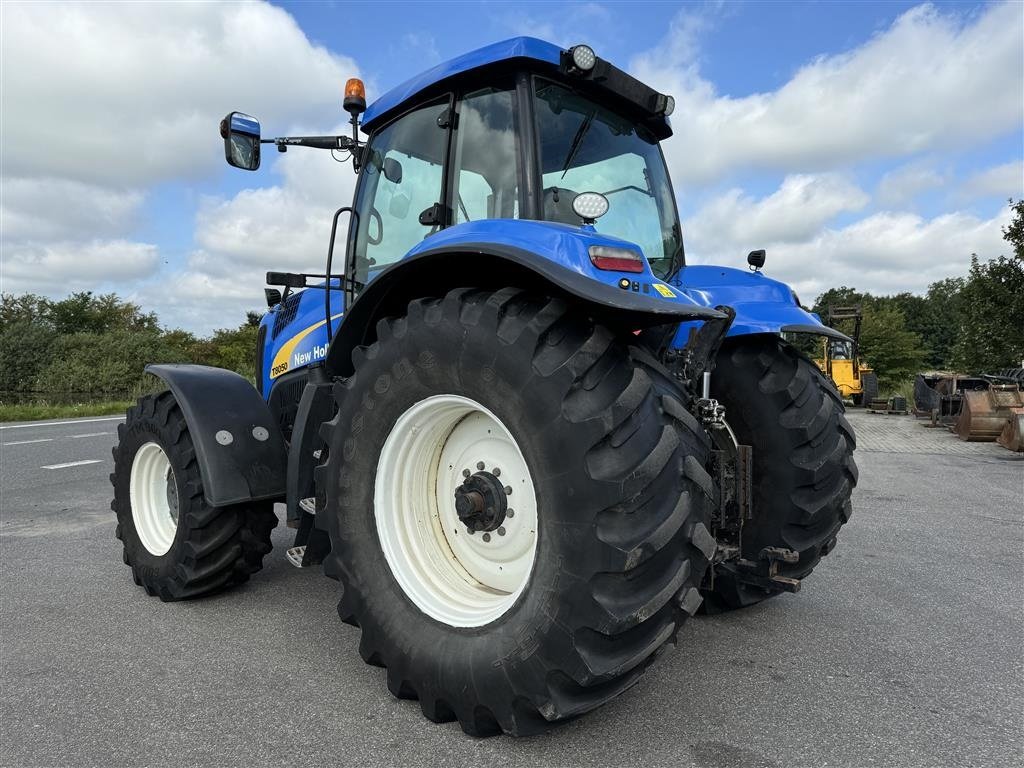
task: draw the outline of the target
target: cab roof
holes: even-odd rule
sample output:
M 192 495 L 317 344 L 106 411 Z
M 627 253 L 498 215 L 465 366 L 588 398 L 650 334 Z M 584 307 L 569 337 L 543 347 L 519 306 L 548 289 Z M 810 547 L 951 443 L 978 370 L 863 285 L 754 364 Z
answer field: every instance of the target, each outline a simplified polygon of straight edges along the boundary
M 536 38 L 521 36 L 498 42 L 475 50 L 437 65 L 385 93 L 368 107 L 362 118 L 362 129 L 368 133 L 373 130 L 377 121 L 423 91 L 444 80 L 485 66 L 514 59 L 530 59 L 558 66 L 562 49 L 558 46 Z

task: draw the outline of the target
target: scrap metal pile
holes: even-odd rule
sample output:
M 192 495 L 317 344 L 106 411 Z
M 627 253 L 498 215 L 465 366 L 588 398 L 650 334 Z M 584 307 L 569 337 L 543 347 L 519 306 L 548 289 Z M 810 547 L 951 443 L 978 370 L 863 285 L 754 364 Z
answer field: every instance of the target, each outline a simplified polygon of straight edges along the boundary
M 995 373 L 975 376 L 948 372 L 928 372 L 917 375 L 914 386 L 915 416 L 930 417 L 932 426 L 946 425 L 962 440 L 972 442 L 995 442 L 1012 451 L 1024 453 L 1024 369 L 1003 369 Z

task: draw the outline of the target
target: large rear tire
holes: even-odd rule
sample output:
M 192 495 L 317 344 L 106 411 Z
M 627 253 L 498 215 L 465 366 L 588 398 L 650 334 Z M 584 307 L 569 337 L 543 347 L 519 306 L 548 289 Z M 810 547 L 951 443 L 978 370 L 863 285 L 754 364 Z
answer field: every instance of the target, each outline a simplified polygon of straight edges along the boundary
M 633 684 L 700 604 L 699 587 L 715 545 L 706 525 L 714 487 L 705 467 L 709 446 L 705 434 L 681 404 L 679 391 L 650 356 L 560 301 L 533 297 L 510 287 L 496 292 L 459 288 L 443 298 L 413 301 L 406 316 L 378 323 L 378 341 L 354 354 L 355 374 L 336 385 L 337 415 L 323 428 L 329 454 L 317 474 L 318 499 L 333 545 L 324 570 L 343 584 L 340 618 L 362 630 L 360 653 L 366 662 L 387 668 L 387 686 L 396 697 L 418 700 L 425 716 L 436 722 L 456 720 L 472 735 L 534 733 L 603 704 Z M 480 517 L 461 518 L 456 494 L 467 478 L 481 500 Z M 485 519 L 485 508 L 506 515 L 500 523 Z
M 726 419 L 739 443 L 753 446 L 753 519 L 743 527 L 742 556 L 756 563 L 765 547 L 789 548 L 800 554 L 798 562 L 781 566 L 778 575 L 803 580 L 834 547 L 839 529 L 851 518 L 851 496 L 858 477 L 853 455 L 855 435 L 845 416 L 842 401 L 834 386 L 812 362 L 782 340 L 772 336 L 749 336 L 727 341 L 720 353 L 712 378 L 712 395 L 726 407 Z M 711 613 L 748 606 L 780 593 L 780 589 L 764 589 L 744 583 L 729 563 L 716 567 L 714 588 L 705 590 L 704 610 Z
M 115 490 L 111 508 L 117 515 L 116 537 L 123 542 L 123 561 L 131 567 L 134 581 L 150 594 L 170 601 L 203 596 L 243 582 L 262 567 L 262 559 L 271 549 L 271 532 L 278 522 L 271 501 L 212 508 L 205 500 L 195 452 L 183 414 L 171 392 L 143 397 L 128 411 L 126 422 L 118 428 L 119 444 L 112 450 L 115 468 L 110 478 Z

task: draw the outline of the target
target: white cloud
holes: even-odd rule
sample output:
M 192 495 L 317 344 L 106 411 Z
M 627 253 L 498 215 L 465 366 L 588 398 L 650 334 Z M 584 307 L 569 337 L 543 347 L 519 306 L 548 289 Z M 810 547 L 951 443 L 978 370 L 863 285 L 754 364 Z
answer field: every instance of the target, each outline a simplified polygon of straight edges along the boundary
M 98 286 L 143 278 L 154 274 L 159 265 L 159 253 L 156 245 L 122 240 L 96 240 L 87 242 L 67 241 L 46 244 L 29 242 L 12 247 L 5 246 L 3 250 L 2 292 L 45 291 L 58 290 L 63 293 L 79 290 L 92 290 Z
M 884 174 L 878 185 L 877 198 L 879 203 L 888 207 L 899 207 L 911 204 L 917 196 L 923 192 L 943 186 L 949 178 L 934 168 L 922 163 L 909 163 Z
M 850 188 L 844 205 L 842 193 L 833 194 L 831 202 L 807 209 L 814 222 L 804 224 L 794 210 L 788 220 L 781 202 L 793 196 L 785 189 L 795 187 L 791 176 L 776 193 L 758 201 L 732 191 L 708 203 L 684 223 L 689 263 L 712 263 L 740 267 L 748 250 L 761 247 L 768 249 L 767 275 L 791 284 L 807 302 L 829 287 L 844 285 L 883 294 L 905 291 L 920 292 L 936 280 L 966 273 L 972 252 L 987 260 L 1007 252 L 1000 228 L 1010 221 L 1007 208 L 991 219 L 982 219 L 968 213 L 954 212 L 927 219 L 909 212 L 877 212 L 845 226 L 828 226 L 829 211 L 852 210 L 864 201 Z M 783 212 L 779 219 L 768 216 L 774 209 Z
M 676 17 L 663 44 L 632 61 L 631 71 L 647 83 L 675 96 L 674 136 L 665 147 L 677 180 L 704 182 L 721 178 L 738 169 L 766 168 L 792 171 L 818 171 L 844 167 L 865 159 L 901 156 L 933 149 L 963 146 L 1019 128 L 1024 112 L 1024 72 L 1021 67 L 1023 7 L 1020 3 L 997 3 L 963 23 L 958 16 L 924 4 L 903 14 L 891 27 L 859 47 L 839 55 L 822 56 L 803 67 L 778 91 L 734 97 L 717 93 L 713 85 L 701 77 L 695 58 L 695 36 L 704 17 L 686 10 Z
M 241 322 L 246 310 L 261 308 L 265 272 L 271 270 L 318 272 L 324 271 L 332 218 L 336 208 L 351 204 L 356 177 L 349 162 L 337 163 L 327 152 L 294 148 L 276 161 L 274 171 L 282 173 L 281 183 L 270 187 L 246 189 L 229 198 L 207 198 L 202 202 L 196 221 L 195 239 L 200 248 L 190 255 L 184 268 L 154 283 L 139 287 L 135 297 L 157 311 L 164 323 L 202 331 Z M 345 213 L 339 220 L 339 238 L 336 242 L 334 272 L 342 271 L 349 218 Z
M 79 237 L 119 235 L 133 224 L 144 198 L 143 193 L 137 190 L 110 189 L 95 185 L 59 178 L 36 177 L 32 178 L 5 178 L 2 182 L 2 199 L 0 203 L 0 235 L 5 241 L 34 240 L 56 240 Z
M 722 256 L 748 251 L 769 242 L 804 242 L 815 236 L 826 223 L 842 212 L 859 210 L 867 204 L 869 196 L 837 174 L 795 175 L 786 177 L 778 190 L 759 201 L 745 195 L 741 189 L 732 189 L 703 206 L 686 224 L 684 231 L 688 242 L 714 244 L 717 253 Z
M 336 164 L 325 152 L 295 149 L 283 157 L 267 152 L 265 164 L 281 173 L 279 185 L 245 190 L 230 199 L 204 199 L 195 223 L 197 248 L 182 269 L 163 267 L 156 246 L 129 241 L 147 190 L 157 183 L 205 178 L 223 168 L 223 151 L 217 123 L 229 109 L 238 108 L 260 117 L 268 136 L 296 132 L 300 126 L 331 124 L 341 117 L 341 90 L 346 78 L 360 74 L 355 62 L 310 42 L 288 12 L 265 3 L 5 3 L 0 34 L 3 124 L 0 232 L 3 236 L 3 289 L 54 293 L 110 286 L 160 312 L 162 322 L 202 330 L 239 323 L 245 309 L 260 307 L 264 270 L 322 268 L 333 209 L 351 201 L 352 167 Z M 267 183 L 267 168 L 252 181 Z
M 1020 199 L 1024 198 L 1024 165 L 1020 161 L 1015 161 L 989 168 L 970 176 L 958 189 L 958 196 L 963 199 L 974 199 L 984 197 L 995 197 Z
M 6 174 L 64 177 L 95 184 L 138 185 L 164 179 L 197 176 L 217 168 L 224 159 L 218 134 L 218 121 L 233 107 L 261 116 L 269 129 L 277 131 L 298 122 L 337 119 L 344 78 L 358 74 L 354 62 L 311 44 L 289 13 L 265 3 L 6 3 L 2 35 L 4 136 L 3 161 Z
M 339 207 L 351 204 L 356 178 L 350 162 L 338 163 L 327 152 L 294 148 L 277 161 L 275 169 L 283 175 L 282 182 L 275 186 L 243 190 L 230 199 L 206 199 L 197 215 L 196 242 L 205 250 L 238 264 L 270 265 L 265 268 L 297 269 L 323 266 L 333 213 Z M 343 216 L 339 226 L 347 226 L 347 216 Z

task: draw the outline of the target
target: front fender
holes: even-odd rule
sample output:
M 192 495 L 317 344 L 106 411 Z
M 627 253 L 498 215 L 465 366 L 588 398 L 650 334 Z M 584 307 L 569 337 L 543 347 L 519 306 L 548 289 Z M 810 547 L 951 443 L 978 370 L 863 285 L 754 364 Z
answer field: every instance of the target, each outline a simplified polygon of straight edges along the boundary
M 788 285 L 767 277 L 763 273 L 724 267 L 694 265 L 683 268 L 673 282 L 674 286 L 693 301 L 704 306 L 729 305 L 735 310 L 736 316 L 728 332 L 728 337 L 756 334 L 785 332 L 818 334 L 845 341 L 852 341 L 848 336 L 823 324 L 817 316 L 805 310 L 798 304 L 793 291 Z M 677 334 L 675 346 L 685 345 L 692 324 L 682 324 Z
M 195 451 L 206 499 L 211 506 L 217 507 L 257 500 L 280 499 L 285 496 L 286 448 L 282 434 L 267 405 L 247 379 L 232 371 L 200 365 L 182 364 L 148 365 L 144 370 L 166 382 L 183 413 Z
M 431 236 L 411 250 L 403 260 L 375 274 L 345 315 L 328 353 L 327 365 L 332 374 L 348 375 L 351 371 L 351 351 L 357 346 L 370 343 L 375 337 L 375 324 L 380 318 L 404 313 L 407 303 L 416 297 L 439 296 L 457 287 L 499 288 L 512 285 L 560 293 L 586 302 L 602 320 L 621 323 L 635 329 L 686 321 L 700 322 L 725 316 L 714 308 L 696 302 L 684 293 L 661 282 L 644 262 L 642 273 L 601 271 L 592 265 L 588 251 L 590 245 L 637 246 L 596 232 L 591 228 L 525 220 L 486 220 L 453 226 Z

